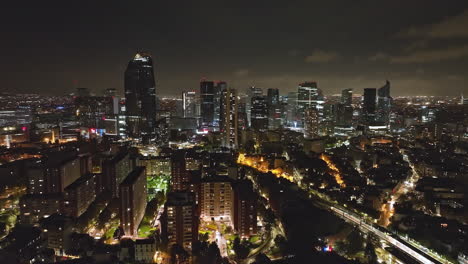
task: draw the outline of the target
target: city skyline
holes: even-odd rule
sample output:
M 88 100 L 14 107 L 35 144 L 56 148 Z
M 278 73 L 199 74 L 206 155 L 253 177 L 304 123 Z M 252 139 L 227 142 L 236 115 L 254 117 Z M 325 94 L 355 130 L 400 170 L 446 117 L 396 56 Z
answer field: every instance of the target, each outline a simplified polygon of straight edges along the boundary
M 308 1 L 193 1 L 173 4 L 168 1 L 85 1 L 66 3 L 52 0 L 44 3 L 18 4 L 11 1 L 1 7 L 7 11 L 0 18 L 0 163 L 0 264 L 302 264 L 306 263 L 349 264 L 468 264 L 468 96 L 468 1 L 443 2 L 431 0 L 395 1 L 348 0 Z
M 0 45 L 0 53 L 4 61 L 0 76 L 0 90 L 7 92 L 54 94 L 69 94 L 77 87 L 86 87 L 96 94 L 109 87 L 115 88 L 122 95 L 124 83 L 122 76 L 127 62 L 136 52 L 147 51 L 153 56 L 159 95 L 174 95 L 197 87 L 201 78 L 227 81 L 231 87 L 242 91 L 253 85 L 265 88 L 277 88 L 285 93 L 296 90 L 298 82 L 316 81 L 325 94 L 336 94 L 348 87 L 357 91 L 369 87 L 379 87 L 385 79 L 392 81 L 394 95 L 453 95 L 468 94 L 468 82 L 463 71 L 468 65 L 467 33 L 465 29 L 468 25 L 468 2 L 452 1 L 448 4 L 435 1 L 413 1 L 409 3 L 394 0 L 376 4 L 370 1 L 350 3 L 335 1 L 324 3 L 303 2 L 287 5 L 271 0 L 266 6 L 259 3 L 238 3 L 231 6 L 207 2 L 194 4 L 188 3 L 181 7 L 168 3 L 149 2 L 135 8 L 120 2 L 91 4 L 86 2 L 74 5 L 45 5 L 33 4 L 26 10 L 16 3 L 6 4 L 2 33 L 5 39 Z M 61 65 L 66 60 L 68 65 Z

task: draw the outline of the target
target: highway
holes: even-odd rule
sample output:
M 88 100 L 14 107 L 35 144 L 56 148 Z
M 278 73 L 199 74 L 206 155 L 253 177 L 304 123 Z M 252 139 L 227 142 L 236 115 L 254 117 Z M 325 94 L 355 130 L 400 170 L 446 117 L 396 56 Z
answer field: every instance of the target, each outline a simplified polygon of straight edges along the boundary
M 389 233 L 390 231 L 382 227 L 371 224 L 360 216 L 351 212 L 347 209 L 342 207 L 331 205 L 325 206 L 343 219 L 347 220 L 359 225 L 364 230 L 372 233 L 388 243 L 408 254 L 420 263 L 442 263 L 446 264 L 450 262 L 435 253 L 430 251 L 426 248 L 404 237 Z M 415 188 L 416 184 L 420 177 L 417 172 L 412 163 L 405 152 L 401 151 L 404 160 L 409 163 L 412 172 L 407 179 L 399 183 L 395 190 L 391 200 L 385 207 L 386 211 L 384 219 L 384 226 L 387 226 L 390 218 L 393 214 L 393 204 L 399 199 L 400 195 L 411 191 Z M 319 197 L 324 203 L 329 204 L 328 200 Z
M 363 230 L 374 234 L 391 245 L 408 254 L 420 263 L 429 264 L 436 264 L 440 263 L 446 264 L 451 263 L 440 256 L 418 244 L 409 242 L 404 240 L 406 239 L 395 234 L 391 234 L 386 228 L 372 225 L 360 216 L 351 212 L 344 208 L 331 204 L 330 200 L 319 195 L 315 194 L 320 201 L 321 206 L 331 211 L 341 218 L 352 222 L 361 226 Z M 238 163 L 255 169 L 261 172 L 271 172 L 278 177 L 281 177 L 297 184 L 304 189 L 309 189 L 306 187 L 302 186 L 289 175 L 285 175 L 285 173 L 277 173 L 277 170 L 266 170 L 259 169 L 259 162 L 255 159 L 258 159 L 263 162 L 261 158 L 256 157 L 252 158 L 243 154 L 239 156 Z M 413 171 L 412 175 L 398 187 L 398 195 L 395 195 L 394 199 L 398 198 L 401 193 L 405 193 L 413 188 L 419 177 L 411 162 L 408 163 Z M 394 200 L 393 200 L 387 210 L 392 211 Z M 405 161 L 409 161 L 405 153 L 402 153 Z
M 405 252 L 419 262 L 425 264 L 433 264 L 444 263 L 437 260 L 429 256 L 425 253 L 419 250 L 412 247 L 405 242 L 398 238 L 395 238 L 392 234 L 384 232 L 370 224 L 369 224 L 358 216 L 343 209 L 341 209 L 335 206 L 330 206 L 330 210 L 334 212 L 337 215 L 344 219 L 352 222 L 360 226 L 360 228 L 364 230 L 372 233 L 381 239 L 385 241 L 391 245 Z

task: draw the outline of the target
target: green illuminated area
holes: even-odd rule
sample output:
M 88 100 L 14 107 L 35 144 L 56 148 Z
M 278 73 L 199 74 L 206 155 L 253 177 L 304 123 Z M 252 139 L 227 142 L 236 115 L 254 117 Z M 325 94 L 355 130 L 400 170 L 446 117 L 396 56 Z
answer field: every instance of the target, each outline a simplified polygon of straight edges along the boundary
M 148 200 L 151 200 L 155 198 L 157 193 L 160 192 L 166 193 L 168 189 L 169 185 L 170 176 L 161 174 L 159 175 L 155 175 L 149 176 L 148 175 L 147 180 Z
M 139 226 L 138 231 L 138 237 L 151 237 L 155 234 L 158 229 L 157 221 L 159 215 L 162 211 L 162 207 L 165 201 L 165 195 L 163 191 L 158 191 L 153 199 L 149 201 L 146 207 L 145 214 Z
M 11 229 L 15 226 L 17 221 L 17 217 L 19 214 L 19 208 L 18 206 L 20 197 L 25 193 L 25 187 L 13 187 L 4 189 L 0 195 L 0 238 L 2 238 L 8 234 Z

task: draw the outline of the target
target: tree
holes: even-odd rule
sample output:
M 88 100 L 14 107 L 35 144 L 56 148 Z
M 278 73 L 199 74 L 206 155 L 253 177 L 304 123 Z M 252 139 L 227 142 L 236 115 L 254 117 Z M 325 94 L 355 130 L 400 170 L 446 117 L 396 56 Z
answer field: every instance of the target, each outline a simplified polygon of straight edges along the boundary
M 240 238 L 238 237 L 236 237 L 233 242 L 233 249 L 236 255 L 236 257 L 238 260 L 242 260 L 246 258 L 250 252 L 249 246 L 248 248 L 245 244 L 246 243 L 241 243 Z
M 363 250 L 364 241 L 361 235 L 357 229 L 355 229 L 348 235 L 347 240 L 347 251 L 346 249 L 347 254 L 352 255 L 354 255 Z
M 212 242 L 208 247 L 206 257 L 207 255 L 207 259 L 209 261 L 205 263 L 217 263 L 221 261 L 221 254 L 217 244 L 214 242 Z
M 367 263 L 372 264 L 376 264 L 378 263 L 377 258 L 377 256 L 375 252 L 375 248 L 373 245 L 371 240 L 369 238 L 366 243 L 365 251 L 365 255 L 367 259 Z
M 249 153 L 254 153 L 255 151 L 255 141 L 253 140 L 248 140 L 245 145 L 245 147 L 244 147 L 246 152 Z
M 232 226 L 228 225 L 227 225 L 224 231 L 225 234 L 231 234 L 233 231 Z
M 179 263 L 183 263 L 188 260 L 189 255 L 185 250 L 183 247 L 178 244 L 174 244 L 171 249 L 170 254 L 171 252 L 171 263 L 174 264 Z
M 265 254 L 262 253 L 258 254 L 255 258 L 255 262 L 252 263 L 254 264 L 271 264 L 272 262 Z
M 202 242 L 198 241 L 194 241 L 196 242 L 192 243 L 192 256 L 199 256 L 201 254 L 202 248 Z
M 223 260 L 221 256 L 220 251 L 216 243 L 213 242 L 209 244 L 206 242 L 197 242 L 192 245 L 193 264 L 222 264 Z
M 220 263 L 221 264 L 231 264 L 230 260 L 226 257 L 222 258 L 222 259 Z
M 203 233 L 199 234 L 199 240 L 202 242 L 207 242 L 209 238 L 209 233 L 207 232 L 205 233 Z
M 281 235 L 277 235 L 274 240 L 275 243 L 280 251 L 280 253 L 284 256 L 288 254 L 288 247 L 287 240 Z
M 92 237 L 87 234 L 83 234 L 73 233 L 70 235 L 70 239 L 73 245 L 74 246 L 67 250 L 67 254 L 68 253 L 73 255 L 86 256 L 87 251 L 92 250 L 92 249 L 95 245 L 95 241 Z

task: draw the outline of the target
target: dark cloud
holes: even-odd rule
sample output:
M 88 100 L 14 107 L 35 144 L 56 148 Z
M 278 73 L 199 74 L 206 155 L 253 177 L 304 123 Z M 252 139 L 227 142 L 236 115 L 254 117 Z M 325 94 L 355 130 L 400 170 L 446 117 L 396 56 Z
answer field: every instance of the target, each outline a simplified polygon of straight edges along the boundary
M 338 59 L 339 58 L 339 54 L 337 52 L 329 51 L 325 51 L 317 49 L 313 51 L 311 55 L 307 56 L 305 59 L 306 62 L 311 63 L 324 63 L 334 61 Z
M 442 49 L 431 49 L 417 50 L 411 53 L 399 56 L 393 56 L 389 57 L 389 63 L 431 63 L 440 62 L 448 60 L 465 60 L 468 56 L 468 45 L 463 45 L 465 46 L 449 47 Z
M 430 94 L 458 94 L 468 88 L 465 79 L 449 78 L 447 76 L 464 76 L 468 63 L 466 52 L 466 17 L 468 2 L 464 0 L 441 1 L 431 0 L 392 0 L 374 1 L 370 0 L 288 1 L 265 0 L 255 1 L 174 1 L 142 0 L 135 3 L 123 0 L 81 1 L 52 1 L 8 1 L 2 4 L 0 54 L 0 90 L 62 94 L 72 92 L 76 85 L 88 87 L 98 93 L 107 87 L 116 87 L 123 95 L 123 74 L 129 59 L 138 51 L 149 51 L 154 57 L 158 93 L 176 95 L 183 90 L 196 88 L 201 77 L 217 80 L 226 80 L 234 87 L 242 90 L 251 85 L 280 88 L 283 93 L 296 89 L 297 84 L 306 80 L 315 80 L 328 93 L 335 93 L 344 88 L 378 87 L 386 79 L 391 79 L 395 94 L 417 94 L 424 91 Z M 417 69 L 424 69 L 422 75 Z
M 459 14 L 459 15 L 444 18 L 442 21 L 427 25 L 417 26 L 413 26 L 399 33 L 398 36 L 402 37 L 417 38 L 430 38 L 434 39 L 447 38 L 468 38 L 468 9 Z
M 234 74 L 235 76 L 240 77 L 244 77 L 249 75 L 249 70 L 247 69 L 240 69 L 234 72 Z

